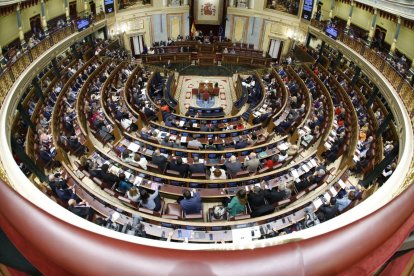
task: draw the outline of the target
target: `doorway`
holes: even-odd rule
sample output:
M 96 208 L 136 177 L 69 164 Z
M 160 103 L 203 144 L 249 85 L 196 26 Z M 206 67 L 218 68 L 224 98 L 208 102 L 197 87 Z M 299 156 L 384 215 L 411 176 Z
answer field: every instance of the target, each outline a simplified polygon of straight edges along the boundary
M 372 47 L 376 47 L 377 48 L 381 51 L 384 51 L 386 47 L 385 39 L 387 31 L 386 29 L 379 26 L 376 26 L 374 38 L 374 40 L 372 44 Z
M 77 12 L 76 1 L 72 2 L 70 2 L 69 5 L 69 11 L 70 19 L 73 20 L 77 19 Z
M 277 60 L 279 62 L 283 47 L 284 41 L 282 40 L 274 39 L 270 39 L 269 44 L 268 53 L 272 58 Z
M 95 16 L 96 16 L 96 5 L 94 1 L 90 1 L 89 4 L 91 13 Z
M 144 51 L 144 44 L 145 46 L 144 40 L 144 36 L 142 35 L 136 35 L 138 36 L 134 36 L 130 37 L 130 44 L 132 55 L 135 57 L 141 55 Z
M 40 14 L 37 15 L 30 18 L 30 26 L 31 30 L 34 34 L 38 34 L 41 30 L 41 21 Z

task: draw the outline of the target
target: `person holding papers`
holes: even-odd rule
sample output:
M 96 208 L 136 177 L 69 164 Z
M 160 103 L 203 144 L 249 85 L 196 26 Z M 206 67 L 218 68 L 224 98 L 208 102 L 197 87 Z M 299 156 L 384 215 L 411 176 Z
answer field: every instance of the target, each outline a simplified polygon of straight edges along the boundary
M 147 209 L 159 212 L 162 206 L 161 205 L 161 199 L 159 195 L 159 186 L 157 186 L 157 188 L 154 193 L 150 195 L 147 191 L 146 189 L 142 189 L 142 190 L 140 193 L 140 202 L 139 200 L 140 205 Z

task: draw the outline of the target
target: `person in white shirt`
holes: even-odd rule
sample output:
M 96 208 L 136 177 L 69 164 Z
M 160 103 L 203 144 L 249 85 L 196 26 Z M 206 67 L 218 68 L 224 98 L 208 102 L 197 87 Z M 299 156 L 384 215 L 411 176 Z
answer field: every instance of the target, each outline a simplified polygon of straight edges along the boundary
M 129 117 L 124 117 L 121 121 L 121 124 L 123 128 L 127 130 L 131 126 L 132 122 L 133 121 L 128 118 Z
M 132 162 L 133 163 L 134 163 L 140 166 L 142 169 L 147 170 L 147 166 L 148 162 L 146 158 L 138 153 L 137 152 L 134 156 L 134 158 Z
M 192 138 L 194 139 L 188 142 L 188 147 L 198 148 L 202 148 L 203 146 L 200 141 L 197 141 L 199 140 L 195 137 Z
M 128 199 L 129 199 L 134 202 L 138 202 L 140 198 L 140 194 L 139 190 L 135 187 L 133 187 L 127 191 L 127 195 Z
M 278 163 L 280 163 L 287 159 L 288 156 L 287 151 L 281 151 L 279 155 L 278 156 Z
M 213 166 L 210 170 L 210 180 L 223 179 L 227 179 L 227 176 L 224 170 L 222 169 L 216 168 Z

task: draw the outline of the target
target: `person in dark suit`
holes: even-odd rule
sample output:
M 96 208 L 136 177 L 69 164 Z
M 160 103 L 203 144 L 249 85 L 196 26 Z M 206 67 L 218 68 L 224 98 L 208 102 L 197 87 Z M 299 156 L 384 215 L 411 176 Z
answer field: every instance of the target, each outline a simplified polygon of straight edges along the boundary
M 260 187 L 256 186 L 255 186 L 253 190 L 248 195 L 248 201 L 251 209 L 254 211 L 265 205 L 266 205 L 265 197 L 265 193 Z
M 168 136 L 166 136 L 161 143 L 161 145 L 168 147 L 173 147 L 173 144 L 170 140 Z
M 83 218 L 87 219 L 91 218 L 94 212 L 92 208 L 89 206 L 88 202 L 84 201 L 77 203 L 76 200 L 72 199 L 71 198 L 68 202 L 69 207 L 68 208 L 71 212 Z
M 322 213 L 323 213 L 325 221 L 334 218 L 338 213 L 338 206 L 336 206 L 336 198 L 334 197 L 333 196 L 330 200 L 330 204 L 324 204 L 324 205 L 320 207 L 319 211 Z
M 107 164 L 103 164 L 100 169 L 101 170 L 96 170 L 93 174 L 99 179 L 109 184 L 113 184 L 118 182 L 118 180 L 119 180 L 117 176 L 109 172 L 108 173 L 109 165 Z
M 46 164 L 47 164 L 52 161 L 53 161 L 54 157 L 53 154 L 49 153 L 51 152 L 43 146 L 40 148 L 39 155 L 42 161 Z
M 162 155 L 161 154 L 159 150 L 155 150 L 153 155 L 152 158 L 152 163 L 153 163 L 158 166 L 161 171 L 165 171 L 163 170 L 166 168 L 168 161 L 166 157 Z
M 150 105 L 146 105 L 144 109 L 144 113 L 148 120 L 151 120 L 157 117 L 155 113 L 149 106 Z
M 266 200 L 271 204 L 277 203 L 278 202 L 286 198 L 286 192 L 283 191 L 279 191 L 278 187 L 276 187 L 266 191 L 265 196 Z
M 188 169 L 188 164 L 183 163 L 182 158 L 178 156 L 176 158 L 169 163 L 169 169 L 175 171 L 176 171 L 180 173 L 180 177 L 184 177 L 187 175 Z
M 199 157 L 198 156 L 194 156 L 196 157 L 193 157 L 193 164 L 189 166 L 189 170 L 192 174 L 197 173 L 205 173 L 206 171 L 206 167 L 204 163 L 200 163 L 199 161 Z
M 246 139 L 242 139 L 238 141 L 235 145 L 235 149 L 242 149 L 247 147 L 248 145 L 248 143 Z
M 206 124 L 202 124 L 200 127 L 200 131 L 202 132 L 206 132 L 210 131 L 210 129 Z

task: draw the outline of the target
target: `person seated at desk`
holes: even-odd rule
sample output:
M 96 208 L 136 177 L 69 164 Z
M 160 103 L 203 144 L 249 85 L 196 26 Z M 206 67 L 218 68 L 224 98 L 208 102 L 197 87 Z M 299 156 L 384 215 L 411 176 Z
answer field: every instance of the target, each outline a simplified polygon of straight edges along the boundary
M 341 212 L 351 204 L 351 203 L 355 198 L 355 193 L 352 189 L 348 194 L 341 198 L 337 198 L 336 201 L 336 205 L 338 209 L 339 212 Z
M 156 212 L 158 212 L 160 211 L 162 206 L 161 203 L 161 199 L 159 195 L 159 186 L 157 186 L 157 188 L 154 193 L 150 195 L 147 191 L 146 189 L 142 189 L 140 193 L 140 202 L 139 200 L 140 205 L 147 209 L 152 210 Z
M 72 187 L 63 186 L 62 183 L 63 182 L 57 182 L 55 186 L 55 190 L 54 191 L 58 197 L 59 198 L 64 201 L 66 202 L 71 199 L 75 199 L 75 201 L 77 197 L 75 193 L 75 189 Z
M 331 197 L 329 204 L 325 204 L 323 205 L 319 208 L 319 212 L 323 214 L 323 221 L 326 221 L 331 219 L 335 217 L 338 213 L 338 207 L 336 204 L 337 200 L 335 197 Z
M 236 174 L 236 173 L 241 171 L 242 170 L 242 166 L 240 162 L 237 158 L 237 157 L 233 155 L 228 159 L 230 160 L 225 161 L 224 165 L 225 165 L 227 171 L 230 175 L 230 176 L 234 177 Z
M 136 187 L 135 186 L 131 187 L 127 192 L 127 195 L 128 199 L 132 201 L 133 202 L 138 203 L 140 198 L 140 190 Z
M 44 146 L 43 145 L 40 147 L 39 156 L 44 163 L 47 164 L 50 162 L 52 162 L 54 160 L 55 154 L 53 153 L 48 149 Z
M 184 198 L 179 201 L 179 203 L 181 207 L 185 214 L 197 214 L 201 212 L 202 208 L 202 204 L 200 196 L 198 192 L 194 189 L 193 188 L 191 192 L 189 191 L 191 190 L 185 189 L 183 193 Z
M 208 150 L 217 150 L 216 144 L 215 146 L 214 143 L 213 139 L 209 139 L 207 144 L 205 145 L 205 149 Z
M 283 151 L 281 151 L 278 156 L 277 162 L 280 163 L 281 163 L 287 159 L 288 157 L 287 151 L 285 150 Z
M 166 147 L 173 147 L 173 144 L 170 140 L 169 136 L 165 136 L 163 140 L 162 140 L 160 144 Z
M 201 142 L 196 138 L 196 135 L 194 135 L 193 138 L 193 140 L 189 141 L 187 145 L 187 147 L 189 147 L 201 149 L 203 146 Z
M 148 103 L 146 103 L 142 110 L 148 120 L 153 120 L 157 118 L 157 116 L 155 112 L 150 106 Z
M 96 177 L 101 180 L 111 185 L 118 182 L 119 181 L 118 177 L 110 172 L 108 172 L 109 166 L 108 164 L 103 164 L 100 168 L 100 169 L 92 171 L 91 174 L 91 176 Z
M 239 140 L 235 145 L 235 149 L 242 149 L 247 147 L 248 146 L 248 142 L 246 138 L 243 138 Z
M 194 156 L 193 159 L 193 164 L 189 165 L 189 172 L 190 170 L 191 174 L 198 173 L 205 173 L 206 171 L 206 167 L 204 163 L 200 163 L 199 157 L 198 156 Z
M 88 202 L 84 201 L 77 203 L 75 199 L 70 199 L 68 202 L 68 210 L 77 215 L 85 219 L 87 219 L 91 218 L 94 212 L 93 209 L 89 206 Z
M 212 168 L 210 170 L 210 180 L 216 180 L 223 179 L 227 179 L 227 177 L 226 173 L 223 169 L 215 168 L 213 165 Z
M 183 149 L 187 148 L 185 146 L 181 144 L 181 139 L 179 138 L 177 138 L 173 144 L 173 148 L 178 148 Z
M 227 48 L 224 48 L 223 53 L 224 54 L 228 54 L 229 53 Z
M 244 165 L 246 169 L 247 170 L 252 173 L 256 172 L 258 167 L 259 167 L 260 163 L 260 161 L 257 157 L 256 153 L 252 152 L 249 154 L 250 155 L 246 157 Z
M 232 48 L 230 52 L 230 54 L 236 54 L 236 52 L 234 48 Z
M 250 191 L 247 198 L 248 200 L 248 202 L 252 211 L 254 211 L 260 208 L 265 205 L 266 205 L 265 196 L 265 191 L 262 190 L 261 187 L 257 186 L 255 186 L 251 192 Z
M 133 187 L 133 184 L 126 180 L 126 177 L 124 173 L 120 173 L 119 176 L 119 181 L 116 190 L 120 192 L 120 193 L 124 193 Z
M 236 128 L 237 130 L 241 130 L 245 129 L 245 124 L 246 124 L 243 118 L 242 121 L 238 124 L 237 124 Z
M 245 189 L 241 189 L 237 191 L 236 196 L 233 197 L 227 207 L 229 211 L 229 215 L 235 217 L 233 216 L 244 213 L 246 210 L 246 206 L 247 200 L 246 193 Z
M 274 204 L 278 202 L 287 198 L 288 198 L 288 193 L 290 196 L 290 190 L 289 193 L 285 190 L 287 189 L 286 185 L 280 185 L 269 190 L 265 193 L 265 197 L 269 204 Z
M 169 170 L 171 170 L 179 172 L 180 176 L 180 177 L 184 177 L 187 175 L 188 169 L 188 164 L 185 164 L 180 156 L 176 156 L 169 164 Z
M 201 124 L 200 129 L 201 132 L 207 132 L 211 131 L 207 124 Z
M 81 144 L 76 136 L 71 136 L 68 141 L 68 145 L 70 148 L 71 149 L 76 152 L 83 153 L 87 151 L 86 147 Z
M 263 167 L 271 169 L 273 168 L 273 166 L 277 165 L 277 160 L 274 159 L 277 159 L 273 156 L 271 157 L 269 157 L 264 160 L 266 161 L 263 161 Z
M 161 171 L 164 171 L 168 163 L 168 162 L 167 158 L 163 155 L 161 155 L 161 153 L 159 149 L 156 149 L 153 154 L 152 159 L 152 163 L 158 166 Z
M 131 159 L 131 163 L 135 164 L 142 168 L 142 169 L 147 170 L 147 166 L 148 162 L 144 155 L 138 154 L 140 153 L 135 153 L 133 159 L 132 161 Z

